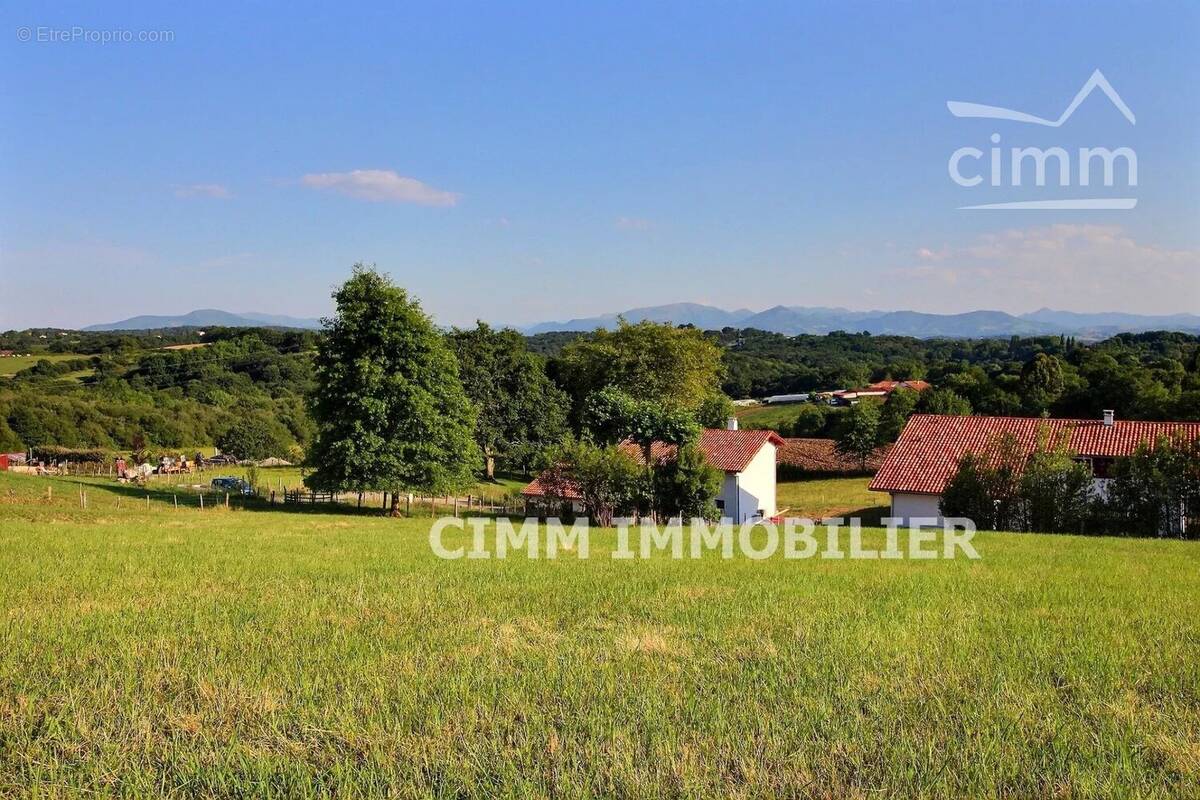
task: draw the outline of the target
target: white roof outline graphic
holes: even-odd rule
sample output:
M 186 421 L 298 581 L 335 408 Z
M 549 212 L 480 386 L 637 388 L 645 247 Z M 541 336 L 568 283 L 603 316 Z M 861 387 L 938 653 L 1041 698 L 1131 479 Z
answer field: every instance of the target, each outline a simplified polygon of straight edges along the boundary
M 947 107 L 954 116 L 962 118 L 980 118 L 1007 120 L 1057 128 L 1062 126 L 1082 103 L 1098 87 L 1130 123 L 1136 125 L 1135 116 L 1104 76 L 1100 70 L 1096 69 L 1057 120 L 1050 120 L 1023 112 L 1006 108 L 962 101 L 947 101 Z

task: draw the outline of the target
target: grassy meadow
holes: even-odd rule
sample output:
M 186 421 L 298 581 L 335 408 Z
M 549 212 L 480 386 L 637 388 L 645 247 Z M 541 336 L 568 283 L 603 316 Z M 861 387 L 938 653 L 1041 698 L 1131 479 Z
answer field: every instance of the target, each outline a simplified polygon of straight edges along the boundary
M 83 355 L 70 353 L 32 353 L 28 355 L 19 355 L 0 358 L 0 377 L 10 377 L 20 371 L 34 366 L 43 359 L 52 362 L 66 361 L 88 357 Z M 81 374 L 90 374 L 91 370 L 89 370 Z
M 815 797 L 1196 797 L 1200 786 L 1200 546 L 1190 542 L 979 533 L 980 560 L 928 561 L 611 559 L 612 532 L 594 532 L 591 558 L 440 561 L 430 553 L 427 519 L 395 520 L 350 509 L 174 509 L 170 498 L 91 480 L 84 510 L 74 481 L 0 474 L 0 796 Z
M 777 482 L 776 505 L 791 516 L 804 516 L 816 519 L 841 516 L 852 516 L 878 521 L 888 510 L 890 499 L 889 494 L 868 491 L 869 477 L 839 477 Z
M 745 428 L 778 430 L 783 429 L 788 429 L 794 424 L 801 408 L 806 404 L 800 403 L 748 406 L 738 408 L 735 413 L 741 427 Z

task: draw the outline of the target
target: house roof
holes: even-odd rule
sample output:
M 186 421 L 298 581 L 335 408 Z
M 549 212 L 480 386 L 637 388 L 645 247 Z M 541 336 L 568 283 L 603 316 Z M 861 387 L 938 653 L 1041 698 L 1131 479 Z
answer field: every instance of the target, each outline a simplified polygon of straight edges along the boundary
M 897 389 L 908 389 L 916 391 L 922 391 L 931 388 L 931 384 L 923 380 L 906 380 L 902 381 L 888 380 L 882 380 L 865 387 L 866 391 L 883 391 L 889 393 Z
M 1022 451 L 1032 453 L 1036 448 L 1042 431 L 1047 430 L 1056 442 L 1065 436 L 1067 447 L 1081 457 L 1110 458 L 1129 456 L 1142 442 L 1155 442 L 1159 437 L 1181 435 L 1189 439 L 1200 438 L 1200 422 L 1155 422 L 1118 420 L 1108 427 L 1100 420 L 974 416 L 951 416 L 918 414 L 912 416 L 871 483 L 870 490 L 891 492 L 941 494 L 956 470 L 959 459 L 967 452 L 984 452 L 1003 434 L 1011 434 Z
M 726 472 L 738 473 L 745 469 L 765 444 L 770 443 L 778 447 L 784 445 L 784 440 L 772 430 L 744 430 L 704 429 L 698 443 L 708 462 L 713 466 Z M 656 463 L 673 457 L 675 446 L 656 441 L 651 447 L 651 459 Z M 523 496 L 544 496 L 547 490 L 538 476 L 522 492 Z M 627 440 L 620 447 L 640 463 L 645 462 L 642 448 Z M 558 493 L 566 499 L 577 499 L 579 495 L 568 487 Z
M 777 464 L 784 464 L 810 472 L 821 473 L 862 473 L 862 462 L 856 457 L 843 455 L 837 452 L 835 440 L 816 438 L 784 438 L 784 443 L 777 451 Z M 866 461 L 866 471 L 874 472 L 879 469 L 891 445 L 878 448 Z

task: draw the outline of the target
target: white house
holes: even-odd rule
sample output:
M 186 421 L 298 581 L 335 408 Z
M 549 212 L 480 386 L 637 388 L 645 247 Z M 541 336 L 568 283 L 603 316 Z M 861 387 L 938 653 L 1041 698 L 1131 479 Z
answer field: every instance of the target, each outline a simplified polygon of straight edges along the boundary
M 906 521 L 914 517 L 940 518 L 940 496 L 956 471 L 960 458 L 968 452 L 983 453 L 993 446 L 1000 436 L 1011 436 L 1021 451 L 1032 455 L 1042 438 L 1049 436 L 1052 442 L 1061 442 L 1091 469 L 1096 491 L 1105 491 L 1109 470 L 1115 459 L 1132 455 L 1140 443 L 1154 443 L 1161 437 L 1200 438 L 1200 422 L 1117 421 L 1110 410 L 1100 420 L 1012 417 L 912 415 L 869 486 L 871 490 L 890 493 L 892 516 Z
M 724 472 L 722 492 L 715 502 L 722 516 L 738 523 L 757 518 L 770 518 L 776 516 L 776 449 L 784 442 L 775 432 L 766 430 L 738 430 L 736 419 L 731 418 L 726 429 L 703 429 L 698 445 L 710 464 Z M 576 513 L 583 513 L 579 495 L 570 489 L 560 490 L 557 496 L 547 492 L 539 477 L 529 484 L 521 493 L 532 500 L 554 500 L 571 503 Z M 652 460 L 659 461 L 673 456 L 674 446 L 657 443 L 651 449 Z M 642 462 L 644 456 L 640 447 L 628 442 L 622 445 L 632 456 Z

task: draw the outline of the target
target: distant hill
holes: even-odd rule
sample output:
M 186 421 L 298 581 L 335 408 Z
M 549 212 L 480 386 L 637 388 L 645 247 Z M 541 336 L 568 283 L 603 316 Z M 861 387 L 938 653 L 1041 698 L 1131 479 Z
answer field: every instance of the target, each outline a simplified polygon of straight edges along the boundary
M 1045 309 L 1017 316 L 1005 312 L 984 310 L 953 314 L 934 314 L 909 311 L 852 311 L 845 308 L 777 306 L 758 312 L 742 309 L 731 311 L 701 304 L 679 303 L 667 305 L 637 308 L 625 312 L 533 325 L 524 330 L 530 334 L 560 331 L 584 331 L 614 327 L 620 316 L 633 323 L 645 320 L 693 325 L 705 329 L 719 329 L 724 327 L 751 328 L 790 335 L 809 334 L 821 335 L 838 330 L 857 332 L 866 331 L 878 335 L 902 335 L 924 338 L 942 337 L 973 338 L 1067 334 L 1097 339 L 1118 333 L 1157 330 L 1200 332 L 1200 316 L 1191 314 L 1156 316 L 1114 312 L 1080 313 Z
M 316 319 L 267 314 L 255 312 L 233 313 L 216 309 L 199 309 L 181 315 L 171 316 L 161 316 L 145 315 L 118 321 L 87 326 L 82 330 L 93 331 L 145 330 L 179 327 L 208 327 L 213 326 L 236 327 L 274 327 L 308 329 L 320 328 L 320 321 Z
M 622 317 L 633 323 L 644 321 L 669 322 L 676 324 L 691 324 L 704 329 L 714 330 L 729 326 L 746 327 L 741 322 L 754 316 L 754 312 L 744 309 L 728 311 L 715 307 L 692 303 L 677 303 L 666 305 L 631 309 L 624 312 L 586 318 L 536 324 L 525 329 L 528 334 L 562 331 L 590 331 L 600 327 L 611 328 L 616 326 L 618 317 Z

